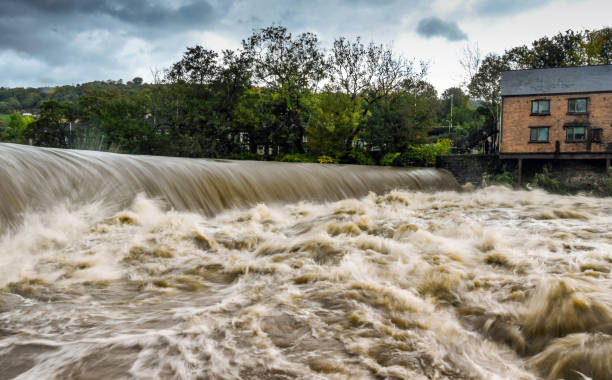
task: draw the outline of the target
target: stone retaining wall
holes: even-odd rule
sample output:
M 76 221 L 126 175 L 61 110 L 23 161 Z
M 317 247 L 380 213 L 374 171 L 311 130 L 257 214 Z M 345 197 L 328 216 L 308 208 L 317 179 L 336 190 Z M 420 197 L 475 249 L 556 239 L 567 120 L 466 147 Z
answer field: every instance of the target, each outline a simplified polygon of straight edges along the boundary
M 493 174 L 502 172 L 504 163 L 497 155 L 445 155 L 443 156 L 438 156 L 436 162 L 436 167 L 449 170 L 456 178 L 460 184 L 471 183 L 475 185 L 481 185 L 484 173 Z M 515 167 L 515 161 L 506 162 L 507 166 Z

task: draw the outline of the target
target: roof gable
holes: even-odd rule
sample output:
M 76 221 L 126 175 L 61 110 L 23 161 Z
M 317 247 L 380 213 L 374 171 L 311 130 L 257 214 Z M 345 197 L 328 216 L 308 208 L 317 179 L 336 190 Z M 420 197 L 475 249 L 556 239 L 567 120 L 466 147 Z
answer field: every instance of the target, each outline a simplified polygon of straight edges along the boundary
M 612 65 L 598 65 L 596 66 L 589 66 L 554 68 L 525 70 L 507 71 L 502 72 L 501 82 L 502 86 L 501 96 L 508 96 L 532 95 L 545 94 L 562 94 L 612 91 Z

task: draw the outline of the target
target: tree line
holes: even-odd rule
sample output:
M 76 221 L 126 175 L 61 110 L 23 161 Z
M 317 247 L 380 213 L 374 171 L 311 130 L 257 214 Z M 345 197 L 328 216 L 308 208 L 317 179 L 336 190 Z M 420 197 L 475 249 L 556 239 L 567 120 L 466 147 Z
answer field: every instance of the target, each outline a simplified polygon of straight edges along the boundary
M 78 86 L 65 86 L 36 96 L 34 89 L 0 89 L 0 106 L 9 99 L 18 99 L 24 109 L 33 109 L 39 114 L 35 120 L 14 111 L 0 133 L 2 140 L 43 146 L 106 150 L 129 153 L 193 157 L 211 157 L 406 165 L 431 163 L 432 156 L 450 151 L 450 140 L 460 149 L 493 145 L 497 132 L 500 98 L 500 72 L 505 69 L 550 67 L 610 63 L 612 48 L 611 29 L 575 32 L 569 31 L 534 41 L 532 45 L 513 48 L 500 55 L 490 54 L 481 59 L 479 49 L 467 48 L 462 61 L 467 76 L 463 87 L 452 87 L 438 95 L 434 87 L 426 81 L 427 63 L 407 59 L 383 44 L 339 37 L 327 51 L 322 48 L 317 36 L 311 33 L 293 34 L 282 26 L 274 25 L 255 31 L 243 41 L 240 49 L 217 52 L 200 46 L 188 47 L 180 59 L 166 70 L 154 72 L 154 83 L 146 84 L 138 77 L 126 83 L 119 81 L 94 82 Z

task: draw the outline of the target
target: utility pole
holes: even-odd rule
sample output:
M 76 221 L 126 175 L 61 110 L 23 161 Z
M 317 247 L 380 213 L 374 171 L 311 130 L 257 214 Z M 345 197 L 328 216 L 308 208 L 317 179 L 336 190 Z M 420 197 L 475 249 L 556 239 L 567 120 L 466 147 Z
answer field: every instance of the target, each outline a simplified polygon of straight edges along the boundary
M 452 126 L 452 122 L 453 104 L 453 98 L 454 94 L 451 94 L 450 97 L 451 102 L 450 103 L 450 119 L 449 130 L 449 134 L 450 136 Z

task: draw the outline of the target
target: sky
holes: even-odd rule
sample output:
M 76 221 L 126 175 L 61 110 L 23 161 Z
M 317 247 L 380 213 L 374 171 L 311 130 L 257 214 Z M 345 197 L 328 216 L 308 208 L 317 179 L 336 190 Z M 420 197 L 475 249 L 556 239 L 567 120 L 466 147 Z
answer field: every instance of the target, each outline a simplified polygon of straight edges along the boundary
M 483 54 L 491 52 L 502 53 L 506 49 L 526 44 L 546 35 L 551 36 L 565 30 L 598 29 L 611 24 L 612 1 L 604 0 L 244 0 L 0 0 L 0 87 L 39 87 L 81 83 L 95 80 L 120 79 L 127 81 L 137 76 L 151 82 L 153 71 L 166 68 L 178 60 L 188 46 L 200 45 L 213 50 L 239 49 L 241 40 L 247 38 L 254 30 L 274 24 L 284 25 L 293 33 L 312 32 L 317 34 L 323 48 L 329 48 L 336 37 L 342 36 L 391 45 L 395 51 L 407 58 L 429 62 L 427 79 L 439 92 L 461 83 L 464 73 L 459 61 L 465 46 L 478 47 Z

